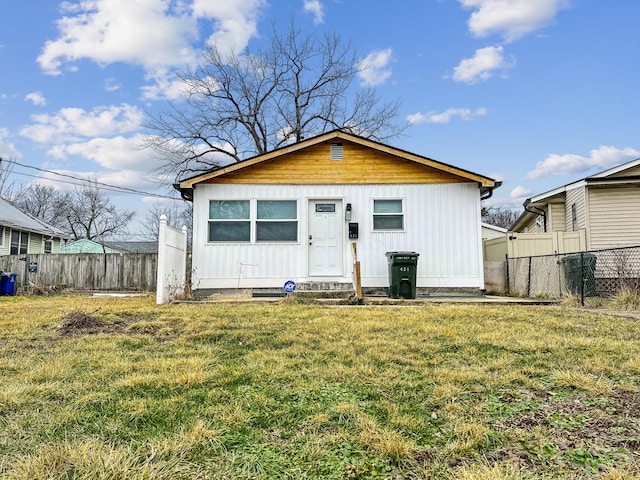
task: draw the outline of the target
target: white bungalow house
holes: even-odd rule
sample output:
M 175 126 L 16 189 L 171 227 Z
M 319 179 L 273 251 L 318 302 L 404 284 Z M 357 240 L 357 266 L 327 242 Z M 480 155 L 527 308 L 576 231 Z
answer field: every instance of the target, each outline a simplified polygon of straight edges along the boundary
M 295 282 L 299 289 L 350 288 L 353 276 L 353 242 L 356 246 L 363 289 L 387 288 L 389 284 L 386 252 L 409 251 L 418 253 L 416 288 L 419 294 L 455 289 L 479 292 L 484 288 L 482 247 L 481 198 L 487 198 L 500 183 L 488 177 L 351 134 L 336 130 L 233 164 L 224 166 L 182 181 L 177 186 L 185 198 L 193 201 L 192 287 L 196 294 L 209 294 L 221 289 L 281 289 L 287 280 Z
M 36 254 L 43 253 L 60 253 L 61 244 L 68 239 L 68 235 L 59 229 L 21 211 L 6 200 L 0 198 L 0 255 Z

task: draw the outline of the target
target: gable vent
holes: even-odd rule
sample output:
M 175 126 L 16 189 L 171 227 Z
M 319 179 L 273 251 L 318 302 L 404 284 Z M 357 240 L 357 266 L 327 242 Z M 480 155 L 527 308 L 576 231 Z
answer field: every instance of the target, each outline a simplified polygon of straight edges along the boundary
M 341 143 L 331 143 L 331 160 L 342 160 L 343 158 L 343 144 Z

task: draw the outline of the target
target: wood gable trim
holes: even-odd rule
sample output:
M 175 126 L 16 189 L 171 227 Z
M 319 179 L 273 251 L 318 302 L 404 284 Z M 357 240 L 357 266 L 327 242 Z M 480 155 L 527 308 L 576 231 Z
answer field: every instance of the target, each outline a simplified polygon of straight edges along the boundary
M 238 179 L 242 176 L 246 182 L 247 177 L 242 175 L 242 171 L 263 164 L 268 165 L 273 161 L 331 141 L 342 140 L 349 143 L 370 149 L 376 152 L 403 160 L 411 164 L 425 166 L 430 172 L 438 172 L 442 181 L 450 182 L 457 177 L 459 181 L 476 182 L 482 187 L 493 188 L 497 186 L 496 181 L 490 178 L 428 158 L 341 131 L 332 131 L 307 140 L 233 164 L 222 167 L 192 178 L 183 180 L 179 185 L 181 189 L 191 189 L 198 183 L 235 183 L 234 177 Z M 357 183 L 368 183 L 362 177 Z M 401 183 L 390 178 L 388 183 Z M 311 177 L 304 183 L 314 183 Z M 416 181 L 411 183 L 424 183 L 424 181 Z M 375 183 L 380 183 L 378 178 Z M 346 183 L 353 183 L 351 180 Z

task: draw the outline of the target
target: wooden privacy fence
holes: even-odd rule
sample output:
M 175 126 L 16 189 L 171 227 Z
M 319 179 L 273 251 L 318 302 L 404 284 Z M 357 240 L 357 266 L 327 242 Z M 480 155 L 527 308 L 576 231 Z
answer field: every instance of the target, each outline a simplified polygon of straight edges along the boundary
M 158 254 L 154 253 L 98 254 L 82 253 L 84 254 L 40 254 L 12 255 L 0 257 L 0 270 L 17 274 L 16 281 L 16 288 L 32 285 L 59 286 L 75 289 L 86 290 L 147 291 L 156 291 L 157 262 Z

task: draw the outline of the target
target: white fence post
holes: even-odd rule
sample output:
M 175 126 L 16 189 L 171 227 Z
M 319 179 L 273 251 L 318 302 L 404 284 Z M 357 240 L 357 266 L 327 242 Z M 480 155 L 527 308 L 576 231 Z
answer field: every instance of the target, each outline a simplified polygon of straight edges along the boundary
M 185 226 L 178 230 L 169 226 L 165 215 L 161 215 L 159 223 L 158 252 L 156 303 L 161 304 L 168 303 L 175 299 L 176 296 L 183 294 L 187 279 L 186 264 L 187 266 L 187 228 Z

